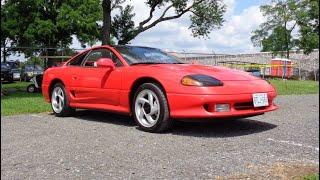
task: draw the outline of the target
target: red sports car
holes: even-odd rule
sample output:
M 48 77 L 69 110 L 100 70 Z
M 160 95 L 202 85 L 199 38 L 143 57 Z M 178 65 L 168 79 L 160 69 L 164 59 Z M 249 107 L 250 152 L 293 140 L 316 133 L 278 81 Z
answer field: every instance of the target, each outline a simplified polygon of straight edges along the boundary
M 77 108 L 84 109 L 96 109 L 121 113 L 133 116 L 137 124 L 145 131 L 154 132 L 164 131 L 170 127 L 174 119 L 235 118 L 259 115 L 279 108 L 272 102 L 276 95 L 275 89 L 265 80 L 255 77 L 249 73 L 222 67 L 187 64 L 182 63 L 175 57 L 155 48 L 132 46 L 102 46 L 92 48 L 78 54 L 60 66 L 47 69 L 44 74 L 42 86 L 43 94 L 47 102 L 51 102 L 52 110 L 56 116 L 68 116 Z

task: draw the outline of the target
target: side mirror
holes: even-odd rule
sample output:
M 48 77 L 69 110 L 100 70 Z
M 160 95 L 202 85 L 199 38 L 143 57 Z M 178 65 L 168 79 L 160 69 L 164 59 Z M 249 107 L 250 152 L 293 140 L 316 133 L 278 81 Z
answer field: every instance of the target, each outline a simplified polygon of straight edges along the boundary
M 114 62 L 109 58 L 102 58 L 98 59 L 96 63 L 97 65 L 97 67 L 102 68 L 111 68 L 109 69 L 114 70 L 115 68 Z

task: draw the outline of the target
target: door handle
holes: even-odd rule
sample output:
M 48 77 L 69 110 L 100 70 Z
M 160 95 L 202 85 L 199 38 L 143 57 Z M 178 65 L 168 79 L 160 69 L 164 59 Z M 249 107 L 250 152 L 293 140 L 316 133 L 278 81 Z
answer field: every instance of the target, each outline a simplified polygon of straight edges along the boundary
M 72 79 L 75 80 L 78 78 L 76 76 L 72 76 Z

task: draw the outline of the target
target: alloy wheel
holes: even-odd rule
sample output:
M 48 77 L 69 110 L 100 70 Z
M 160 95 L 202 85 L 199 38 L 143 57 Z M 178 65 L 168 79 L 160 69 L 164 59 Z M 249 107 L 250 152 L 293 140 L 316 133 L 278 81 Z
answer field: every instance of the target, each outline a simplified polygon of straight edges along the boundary
M 155 125 L 159 119 L 160 113 L 160 107 L 159 100 L 155 93 L 152 91 L 148 89 L 144 89 L 146 90 L 141 91 L 138 95 L 135 102 L 135 109 L 136 117 L 140 124 L 144 126 L 145 127 L 151 127 Z
M 52 107 L 55 113 L 60 113 L 63 109 L 65 100 L 64 102 L 64 100 L 65 96 L 63 91 L 61 87 L 57 86 L 59 87 L 55 87 L 53 91 L 52 90 L 51 103 Z

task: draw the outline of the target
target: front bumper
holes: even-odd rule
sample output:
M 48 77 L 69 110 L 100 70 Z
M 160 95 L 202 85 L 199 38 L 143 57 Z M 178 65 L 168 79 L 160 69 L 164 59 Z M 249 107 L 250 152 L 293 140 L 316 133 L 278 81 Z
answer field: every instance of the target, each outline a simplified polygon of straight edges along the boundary
M 277 94 L 274 92 L 267 92 L 268 96 L 269 106 L 257 108 L 253 107 L 253 103 L 252 94 L 238 94 L 228 95 L 230 94 L 222 95 L 198 95 L 182 94 L 178 94 L 168 93 L 167 95 L 170 111 L 170 116 L 173 118 L 223 118 L 234 117 L 253 116 L 262 114 L 266 112 L 271 111 L 278 109 L 277 105 L 273 104 L 273 100 Z M 226 112 L 215 112 L 215 104 L 230 104 L 230 111 Z

